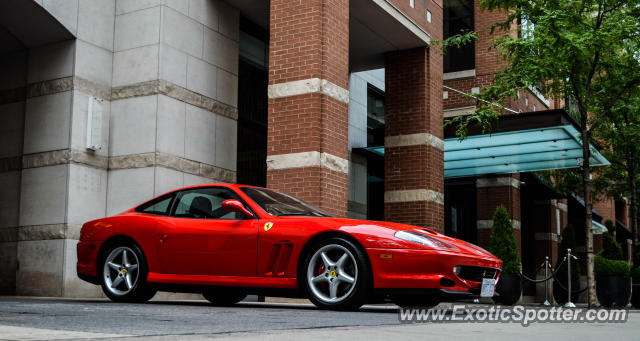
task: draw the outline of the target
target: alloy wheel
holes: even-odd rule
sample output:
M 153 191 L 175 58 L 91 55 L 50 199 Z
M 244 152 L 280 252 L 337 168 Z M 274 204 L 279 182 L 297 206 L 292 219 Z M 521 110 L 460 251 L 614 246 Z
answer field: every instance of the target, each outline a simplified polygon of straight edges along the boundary
M 330 244 L 322 247 L 315 252 L 308 263 L 307 270 L 307 279 L 309 288 L 312 293 L 317 299 L 326 303 L 338 303 L 346 299 L 352 292 L 356 286 L 358 277 L 358 266 L 354 255 L 346 247 L 336 244 Z
M 138 257 L 134 251 L 130 247 L 121 246 L 112 250 L 106 258 L 103 267 L 104 282 L 107 289 L 113 294 L 119 296 L 125 295 L 132 291 L 138 281 L 139 267 L 140 263 Z

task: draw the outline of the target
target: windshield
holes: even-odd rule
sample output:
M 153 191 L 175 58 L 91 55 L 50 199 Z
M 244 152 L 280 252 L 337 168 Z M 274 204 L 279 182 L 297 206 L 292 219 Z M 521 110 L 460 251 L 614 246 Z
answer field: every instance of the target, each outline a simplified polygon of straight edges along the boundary
M 275 216 L 305 216 L 326 217 L 330 216 L 325 213 L 299 199 L 293 197 L 286 194 L 267 189 L 247 187 L 242 187 L 241 190 L 263 209 L 268 213 Z

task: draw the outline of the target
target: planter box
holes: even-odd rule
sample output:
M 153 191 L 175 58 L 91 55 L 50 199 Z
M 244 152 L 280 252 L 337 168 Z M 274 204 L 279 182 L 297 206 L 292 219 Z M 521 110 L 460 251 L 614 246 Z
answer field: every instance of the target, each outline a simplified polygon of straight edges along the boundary
M 512 305 L 518 302 L 521 296 L 522 288 L 520 275 L 507 275 L 503 274 L 500 277 L 496 286 L 496 292 L 500 295 L 492 299 L 496 302 L 505 305 Z
M 631 294 L 631 280 L 629 277 L 619 276 L 596 276 L 596 292 L 599 303 L 604 307 L 608 308 L 613 306 L 622 307 L 626 307 L 629 302 Z
M 634 308 L 639 309 L 640 309 L 640 282 L 635 282 L 637 283 L 633 283 L 631 299 L 631 303 Z

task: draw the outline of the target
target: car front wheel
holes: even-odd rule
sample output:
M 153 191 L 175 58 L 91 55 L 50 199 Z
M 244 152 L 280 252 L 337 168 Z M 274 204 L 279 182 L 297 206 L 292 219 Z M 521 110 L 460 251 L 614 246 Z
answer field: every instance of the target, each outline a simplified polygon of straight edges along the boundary
M 102 269 L 101 283 L 103 291 L 112 301 L 121 302 L 145 302 L 152 298 L 157 291 L 147 285 L 146 281 L 147 269 L 147 265 L 141 250 L 137 245 L 131 244 L 119 244 L 111 247 L 106 251 L 101 263 Z
M 350 310 L 357 309 L 365 303 L 371 283 L 369 266 L 364 253 L 350 241 L 342 238 L 331 238 L 318 243 L 307 253 L 302 271 L 303 283 L 310 300 L 318 307 L 323 309 Z

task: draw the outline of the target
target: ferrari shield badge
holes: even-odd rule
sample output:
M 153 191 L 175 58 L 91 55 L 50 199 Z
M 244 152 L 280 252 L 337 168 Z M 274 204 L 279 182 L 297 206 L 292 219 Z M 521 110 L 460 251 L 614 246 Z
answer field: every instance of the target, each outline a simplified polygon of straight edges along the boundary
M 270 230 L 272 228 L 273 224 L 272 222 L 267 222 L 266 224 L 265 222 L 264 229 L 265 232 Z

